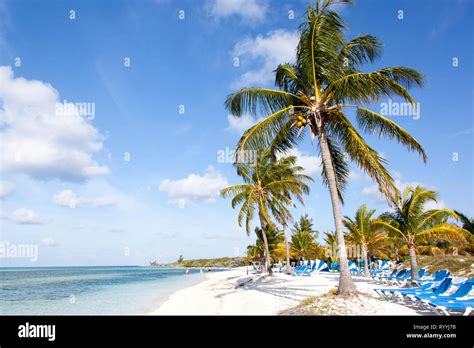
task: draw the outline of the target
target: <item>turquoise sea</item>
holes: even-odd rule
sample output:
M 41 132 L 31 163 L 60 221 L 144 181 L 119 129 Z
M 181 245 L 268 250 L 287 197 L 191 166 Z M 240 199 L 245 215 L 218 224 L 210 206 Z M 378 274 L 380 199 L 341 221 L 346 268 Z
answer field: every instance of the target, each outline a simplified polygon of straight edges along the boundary
M 184 269 L 155 267 L 116 266 L 118 267 L 55 267 L 33 268 L 0 268 L 0 315 L 65 315 L 72 314 L 76 315 L 103 314 L 145 314 L 155 309 L 168 298 L 171 293 L 182 288 L 196 284 L 202 280 L 205 274 L 201 274 L 199 270 L 190 270 L 188 275 Z

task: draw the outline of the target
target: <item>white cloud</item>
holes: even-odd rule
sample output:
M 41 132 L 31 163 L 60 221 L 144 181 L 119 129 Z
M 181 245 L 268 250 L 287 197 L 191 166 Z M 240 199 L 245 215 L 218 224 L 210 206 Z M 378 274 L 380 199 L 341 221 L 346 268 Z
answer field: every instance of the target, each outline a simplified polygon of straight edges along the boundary
M 362 191 L 362 195 L 363 195 L 373 200 L 374 202 L 378 203 L 387 202 L 385 197 L 382 193 L 381 194 L 377 185 L 371 185 L 373 186 L 365 187 Z M 406 187 L 411 186 L 411 187 L 422 186 L 426 188 L 431 190 L 435 190 L 435 187 L 430 187 L 422 183 L 418 182 L 404 182 L 398 179 L 395 179 L 395 186 L 402 192 Z M 396 177 L 401 177 L 401 174 L 398 172 L 394 172 Z
M 377 203 L 381 203 L 386 202 L 386 200 L 382 193 L 380 192 L 378 187 L 377 185 L 373 185 L 373 186 L 363 188 L 362 192 L 362 196 L 363 195 L 371 199 Z
M 350 170 L 349 175 L 349 181 L 370 180 L 370 177 L 364 172 L 358 169 L 354 169 L 356 170 Z
M 54 202 L 58 205 L 73 208 L 87 207 L 90 208 L 97 208 L 109 206 L 114 205 L 116 202 L 113 197 L 106 196 L 94 198 L 89 198 L 81 196 L 77 196 L 72 190 L 64 190 L 55 194 L 53 198 Z
M 239 117 L 232 115 L 228 115 L 228 121 L 229 125 L 226 129 L 227 131 L 231 131 L 241 135 L 258 121 L 250 115 L 243 115 Z
M 19 224 L 41 224 L 41 220 L 39 215 L 34 211 L 30 209 L 23 208 L 19 208 L 13 212 L 11 216 L 11 220 Z
M 437 202 L 431 201 L 427 201 L 429 202 L 425 203 L 424 208 L 425 210 L 440 209 L 447 209 L 447 207 L 446 203 L 442 200 L 438 200 Z
M 270 83 L 274 77 L 273 72 L 279 64 L 294 62 L 299 37 L 297 31 L 276 30 L 268 33 L 266 36 L 260 35 L 254 38 L 248 38 L 238 42 L 232 51 L 233 57 L 239 57 L 241 63 L 240 67 L 255 64 L 259 67 L 246 71 L 237 81 L 233 81 L 232 88 L 249 87 L 255 85 L 262 85 Z
M 0 199 L 8 196 L 14 192 L 15 190 L 15 186 L 13 183 L 5 181 L 0 181 Z
M 0 69 L 0 121 L 2 142 L 0 148 L 3 155 L 1 164 L 4 171 L 24 173 L 32 177 L 40 179 L 50 179 L 57 178 L 70 181 L 82 181 L 92 176 L 107 174 L 109 170 L 106 166 L 102 166 L 92 159 L 92 155 L 102 149 L 104 138 L 91 124 L 87 118 L 80 115 L 80 111 L 71 103 L 60 103 L 58 92 L 49 84 L 40 81 L 21 78 L 15 78 L 11 68 L 3 65 Z M 68 112 L 59 112 L 66 109 Z
M 308 175 L 313 177 L 321 175 L 322 171 L 321 160 L 319 156 L 306 155 L 301 152 L 296 148 L 293 148 L 285 152 L 284 156 L 293 156 L 297 157 L 296 164 L 304 168 L 304 174 Z
M 267 10 L 267 6 L 266 1 L 258 0 L 213 0 L 210 6 L 210 12 L 211 16 L 218 18 L 225 18 L 233 16 L 240 16 L 242 19 L 247 20 L 255 21 L 259 22 L 264 20 Z
M 108 232 L 113 233 L 121 233 L 125 232 L 125 229 L 120 227 L 112 227 L 108 229 Z
M 52 238 L 45 238 L 41 240 L 41 242 L 44 246 L 53 247 L 57 246 L 58 245 L 56 241 Z
M 204 174 L 205 175 L 191 174 L 186 178 L 176 180 L 166 179 L 161 182 L 159 186 L 160 191 L 167 193 L 170 203 L 177 204 L 183 206 L 196 202 L 215 203 L 215 197 L 219 196 L 221 189 L 229 185 L 228 180 L 211 166 L 209 166 Z

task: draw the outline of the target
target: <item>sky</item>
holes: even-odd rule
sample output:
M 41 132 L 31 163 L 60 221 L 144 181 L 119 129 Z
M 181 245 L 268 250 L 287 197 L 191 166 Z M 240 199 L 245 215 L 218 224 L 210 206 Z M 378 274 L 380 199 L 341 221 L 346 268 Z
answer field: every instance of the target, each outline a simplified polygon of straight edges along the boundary
M 273 87 L 273 71 L 278 64 L 294 61 L 299 26 L 303 20 L 309 1 L 210 0 L 192 1 L 177 0 L 19 1 L 0 0 L 0 145 L 2 154 L 0 172 L 0 224 L 3 255 L 8 248 L 11 256 L 0 257 L 0 266 L 145 265 L 150 261 L 170 262 L 182 255 L 187 259 L 245 255 L 247 244 L 254 242 L 237 223 L 237 212 L 231 208 L 230 201 L 219 197 L 220 188 L 241 182 L 232 165 L 232 152 L 240 135 L 257 120 L 249 116 L 236 118 L 223 108 L 226 96 L 243 87 Z M 389 162 L 388 167 L 400 187 L 419 184 L 439 192 L 439 201 L 429 207 L 447 207 L 474 216 L 473 165 L 473 3 L 469 1 L 358 0 L 352 7 L 337 7 L 348 23 L 347 38 L 368 33 L 379 37 L 384 45 L 383 57 L 375 63 L 364 67 L 365 71 L 400 65 L 417 69 L 426 75 L 426 86 L 410 91 L 419 104 L 419 109 L 400 116 L 394 108 L 401 101 L 384 99 L 368 107 L 379 113 L 385 107 L 389 117 L 411 133 L 424 147 L 428 156 L 427 163 L 395 142 L 369 135 L 364 138 Z M 304 204 L 293 210 L 294 219 L 308 213 L 320 234 L 334 226 L 328 192 L 322 183 L 318 148 L 306 139 L 290 152 L 315 180 Z M 363 202 L 381 213 L 388 209 L 374 183 L 353 165 L 342 213 L 351 217 Z M 38 257 L 13 257 L 11 251 L 22 246 L 34 246 Z

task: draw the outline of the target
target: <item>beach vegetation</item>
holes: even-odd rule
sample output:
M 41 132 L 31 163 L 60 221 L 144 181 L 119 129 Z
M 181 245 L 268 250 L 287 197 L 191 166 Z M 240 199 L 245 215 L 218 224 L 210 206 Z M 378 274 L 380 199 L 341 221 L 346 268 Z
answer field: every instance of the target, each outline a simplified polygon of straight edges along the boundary
M 303 195 L 309 193 L 309 187 L 307 182 L 312 181 L 311 177 L 303 174 L 303 168 L 297 165 L 295 156 L 275 158 L 268 149 L 258 149 L 255 163 L 236 163 L 237 172 L 242 178 L 244 183 L 231 186 L 221 190 L 221 196 L 225 198 L 230 197 L 233 209 L 239 206 L 238 219 L 239 226 L 245 225 L 246 233 L 250 235 L 252 219 L 257 216 L 260 223 L 260 229 L 264 231 L 270 230 L 278 231 L 276 223 L 284 226 L 291 217 L 290 208 L 295 206 L 293 198 L 303 204 Z M 271 273 L 271 257 L 267 233 L 261 233 L 263 241 L 265 270 Z
M 449 241 L 464 238 L 465 234 L 470 233 L 447 220 L 450 218 L 458 219 L 458 215 L 455 212 L 448 209 L 426 209 L 426 205 L 430 203 L 436 203 L 438 195 L 435 191 L 427 189 L 421 186 L 407 186 L 402 193 L 397 195 L 392 201 L 393 210 L 382 214 L 379 219 L 376 219 L 373 223 L 377 228 L 381 228 L 390 234 L 391 237 L 396 238 L 403 242 L 408 249 L 410 260 L 411 275 L 412 279 L 418 279 L 417 248 L 429 239 Z
M 305 133 L 317 141 L 322 164 L 322 179 L 329 189 L 339 250 L 340 274 L 338 293 L 345 295 L 355 294 L 355 287 L 349 271 L 343 231 L 343 217 L 341 209 L 345 187 L 349 178 L 349 159 L 353 162 L 378 184 L 379 191 L 386 196 L 389 202 L 395 198 L 397 192 L 394 181 L 386 167 L 386 160 L 368 144 L 350 119 L 347 110 L 354 109 L 358 128 L 366 133 L 397 140 L 410 150 L 419 153 L 424 161 L 428 158 L 419 142 L 393 121 L 364 106 L 385 97 L 397 97 L 415 106 L 415 100 L 407 90 L 414 86 L 422 86 L 424 78 L 423 74 L 413 69 L 401 66 L 386 67 L 370 72 L 361 71 L 362 64 L 374 62 L 381 55 L 382 45 L 377 37 L 370 35 L 360 35 L 348 41 L 344 33 L 348 25 L 334 9 L 334 4 L 351 4 L 351 0 L 323 0 L 308 8 L 306 18 L 300 29 L 300 36 L 295 63 L 283 63 L 275 69 L 275 82 L 277 89 L 252 87 L 242 89 L 228 96 L 225 105 L 232 114 L 238 117 L 245 115 L 264 116 L 261 120 L 247 130 L 238 142 L 236 156 L 249 150 L 270 149 L 273 153 L 284 152 L 298 144 Z

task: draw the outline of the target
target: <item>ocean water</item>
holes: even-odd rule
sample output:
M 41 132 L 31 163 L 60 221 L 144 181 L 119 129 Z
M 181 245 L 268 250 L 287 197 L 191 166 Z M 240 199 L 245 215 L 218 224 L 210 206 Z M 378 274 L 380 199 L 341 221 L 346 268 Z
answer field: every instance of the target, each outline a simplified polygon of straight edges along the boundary
M 185 269 L 170 268 L 122 266 L 124 267 L 61 267 L 29 268 L 0 268 L 0 315 L 76 315 L 111 314 L 115 315 L 128 314 L 145 314 L 155 309 L 167 299 L 169 295 L 175 291 L 199 283 L 204 277 L 205 273 L 201 274 L 199 270 L 189 270 L 189 274 L 185 274 Z

